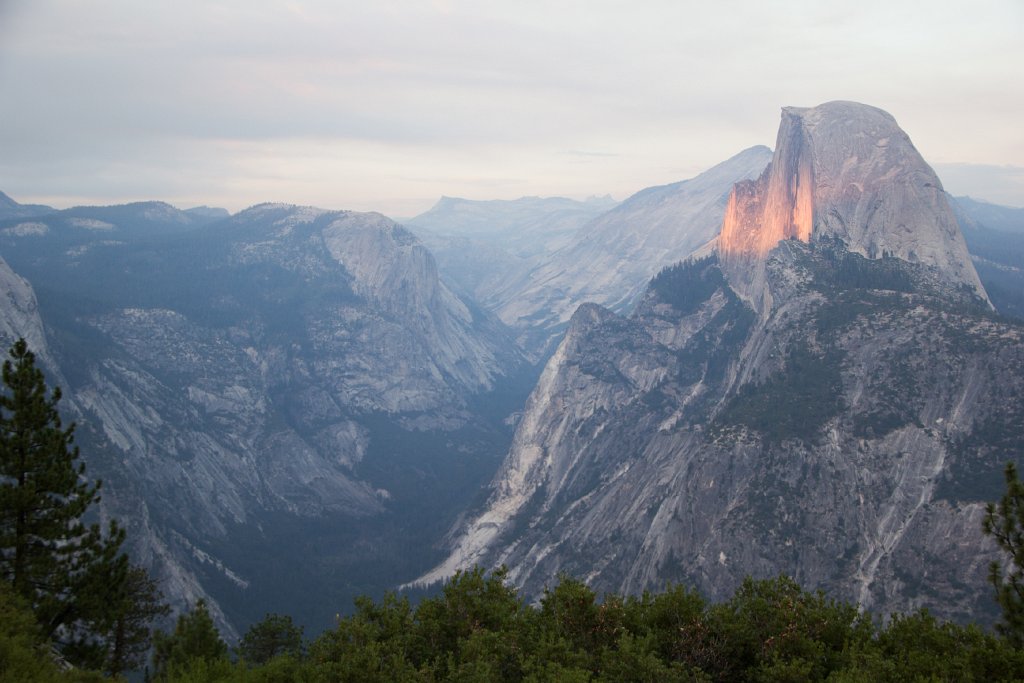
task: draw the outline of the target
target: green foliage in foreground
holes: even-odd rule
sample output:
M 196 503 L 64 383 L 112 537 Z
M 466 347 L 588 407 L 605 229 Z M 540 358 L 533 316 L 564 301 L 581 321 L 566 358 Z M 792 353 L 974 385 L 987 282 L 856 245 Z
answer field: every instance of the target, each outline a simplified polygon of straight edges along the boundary
M 6 609 L 18 602 L 34 616 L 33 631 L 7 643 L 53 644 L 63 660 L 80 667 L 103 670 L 114 676 L 141 665 L 149 648 L 151 620 L 168 612 L 157 586 L 141 568 L 133 567 L 121 549 L 126 532 L 112 519 L 105 533 L 98 524 L 87 525 L 83 519 L 99 498 L 100 482 L 87 479 L 74 439 L 74 425 L 63 426 L 59 412 L 60 388 L 48 391 L 43 374 L 24 339 L 19 339 L 10 349 L 0 371 L 0 586 L 4 588 L 3 604 Z M 7 659 L 0 660 L 0 673 L 9 670 Z M 45 664 L 36 679 L 45 680 Z M 12 674 L 10 680 L 33 680 Z
M 989 502 L 983 522 L 983 532 L 992 537 L 1010 559 L 1010 566 L 1005 568 L 998 562 L 993 562 L 990 567 L 990 581 L 995 587 L 997 600 L 1002 609 L 1003 619 L 997 626 L 1000 633 L 1017 646 L 1024 647 L 1024 483 L 1019 480 L 1015 465 L 1011 461 L 1005 467 L 1006 492 L 998 505 Z
M 61 667 L 27 600 L 16 594 L 5 582 L 0 582 L 0 683 L 16 683 L 83 682 L 105 680 L 99 673 L 74 670 L 66 671 Z
M 727 681 L 991 681 L 1024 679 L 1024 652 L 1007 639 L 971 626 L 940 622 L 925 611 L 893 618 L 884 627 L 852 606 L 800 588 L 792 579 L 746 580 L 728 601 L 710 605 L 697 593 L 678 586 L 636 597 L 598 596 L 581 582 L 564 576 L 535 606 L 524 604 L 500 570 L 490 575 L 476 569 L 456 575 L 439 594 L 413 607 L 406 598 L 390 594 L 379 603 L 364 597 L 356 601 L 356 611 L 302 649 L 295 641 L 296 629 L 288 618 L 273 615 L 253 627 L 241 641 L 258 653 L 279 652 L 259 665 L 245 659 L 232 661 L 203 604 L 180 617 L 175 632 L 157 639 L 155 680 L 186 683 L 236 682 L 240 683 L 434 681 L 704 682 Z M 61 670 L 26 604 L 9 590 L 0 588 L 0 681 L 99 681 L 99 674 Z
M 582 582 L 565 576 L 533 607 L 506 584 L 504 568 L 489 575 L 479 568 L 453 576 L 438 595 L 414 605 L 391 593 L 379 605 L 367 597 L 356 600 L 356 612 L 306 646 L 300 630 L 288 616 L 268 615 L 241 639 L 234 662 L 203 601 L 178 618 L 174 631 L 154 637 L 152 678 L 162 682 L 215 682 L 474 681 L 703 682 L 726 681 L 1024 681 L 1024 488 L 1012 463 L 1006 469 L 1007 492 L 1000 504 L 988 506 L 983 528 L 1009 557 L 1009 565 L 993 564 L 990 574 L 1004 615 L 996 636 L 977 627 L 939 622 L 925 610 L 880 624 L 851 605 L 805 591 L 789 577 L 745 581 L 728 601 L 711 605 L 695 592 L 677 586 L 636 597 L 598 596 Z M 3 380 L 14 398 L 1 397 L 0 479 L 4 479 L 0 504 L 0 682 L 102 681 L 100 672 L 71 668 L 68 662 L 101 670 L 114 677 L 139 664 L 148 648 L 151 620 L 167 612 L 155 583 L 119 553 L 124 534 L 114 525 L 104 538 L 98 527 L 86 528 L 78 519 L 95 500 L 99 485 L 83 483 L 69 429 L 62 428 L 55 408 L 59 392 L 47 398 L 44 384 L 23 341 L 11 350 L 19 365 L 5 364 Z M 41 490 L 56 492 L 62 503 L 42 505 L 35 495 Z M 23 444 L 48 443 L 44 459 Z
M 188 682 L 250 682 L 531 681 L 711 682 L 718 681 L 988 681 L 1024 679 L 1024 653 L 1007 640 L 975 627 L 939 622 L 926 611 L 895 617 L 883 627 L 848 603 L 833 601 L 820 592 L 805 592 L 792 579 L 746 580 L 727 602 L 710 605 L 697 593 L 678 586 L 636 597 L 598 596 L 581 582 L 565 577 L 545 594 L 538 606 L 526 605 L 506 583 L 503 569 L 489 575 L 477 569 L 456 575 L 439 594 L 413 607 L 407 599 L 389 594 L 379 604 L 367 598 L 357 600 L 355 613 L 313 641 L 305 654 L 293 647 L 259 665 L 204 653 L 180 659 L 162 673 L 162 680 Z M 250 643 L 266 631 L 291 634 L 290 623 L 270 616 L 242 640 Z

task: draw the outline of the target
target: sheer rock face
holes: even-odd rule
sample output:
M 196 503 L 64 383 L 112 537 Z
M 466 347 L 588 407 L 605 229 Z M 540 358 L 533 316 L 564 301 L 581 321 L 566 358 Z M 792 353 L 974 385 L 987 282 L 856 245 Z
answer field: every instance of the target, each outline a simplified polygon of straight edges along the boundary
M 757 181 L 740 182 L 732 194 L 716 256 L 656 276 L 634 313 L 627 318 L 595 305 L 580 306 L 532 395 L 486 503 L 450 534 L 450 556 L 420 580 L 429 584 L 473 563 L 510 566 L 510 577 L 533 599 L 559 571 L 582 577 L 598 590 L 637 592 L 680 581 L 716 598 L 729 595 L 745 576 L 792 575 L 802 583 L 883 613 L 926 606 L 945 617 L 986 620 L 994 613 L 985 571 L 994 549 L 979 530 L 984 503 L 1001 496 L 1003 463 L 1023 452 L 1021 393 L 1024 389 L 1024 326 L 993 318 L 936 181 L 887 114 L 859 105 L 836 103 L 809 110 L 786 109 L 773 164 Z
M 467 304 L 440 282 L 433 255 L 411 233 L 382 216 L 374 214 L 365 215 L 349 213 L 334 219 L 323 231 L 324 242 L 329 252 L 353 277 L 353 286 L 356 292 L 398 320 L 423 342 L 426 353 L 424 361 L 437 366 L 437 378 L 442 382 L 454 382 L 464 391 L 474 392 L 490 388 L 500 366 L 515 359 L 507 350 L 501 351 L 487 335 L 476 334 L 474 328 L 490 323 L 493 333 L 498 334 L 497 326 L 482 315 L 474 316 Z M 387 409 L 396 410 L 403 406 L 393 405 Z
M 768 258 L 766 274 L 774 290 L 774 309 L 765 321 L 746 305 L 724 281 L 690 309 L 678 310 L 664 291 L 651 291 L 629 319 L 593 305 L 581 306 L 530 399 L 506 460 L 493 481 L 488 502 L 452 534 L 449 558 L 419 580 L 428 584 L 474 564 L 510 566 L 512 580 L 534 599 L 559 571 L 585 578 L 596 590 L 636 593 L 681 581 L 716 599 L 729 595 L 747 574 L 765 578 L 785 572 L 805 584 L 882 613 L 926 606 L 947 618 L 987 620 L 994 614 L 985 568 L 995 556 L 979 525 L 985 502 L 1001 495 L 1001 467 L 1024 443 L 1015 428 L 1024 415 L 1012 397 L 1024 391 L 1024 327 L 991 319 L 975 307 L 951 311 L 943 296 L 872 288 L 843 293 L 815 282 L 817 268 L 828 267 L 831 257 L 814 245 L 786 243 Z
M 39 313 L 35 293 L 28 281 L 16 274 L 4 260 L 0 257 L 0 341 L 3 345 L 4 359 L 7 351 L 17 338 L 24 338 L 37 357 L 52 367 L 42 322 Z
M 773 161 L 758 180 L 738 183 L 730 197 L 718 245 L 724 264 L 737 291 L 760 308 L 764 308 L 764 257 L 780 240 L 828 237 L 842 240 L 849 250 L 875 259 L 885 254 L 933 267 L 948 284 L 967 286 L 982 297 L 986 296 L 973 266 L 953 212 L 938 179 L 891 116 L 882 110 L 851 102 L 832 102 L 812 108 L 784 107 Z

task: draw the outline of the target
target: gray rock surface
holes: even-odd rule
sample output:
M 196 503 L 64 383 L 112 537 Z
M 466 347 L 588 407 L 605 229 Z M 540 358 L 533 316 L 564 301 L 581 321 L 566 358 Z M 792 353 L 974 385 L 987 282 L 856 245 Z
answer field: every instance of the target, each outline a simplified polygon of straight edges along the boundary
M 28 281 L 16 274 L 4 260 L 0 257 L 0 341 L 5 352 L 17 338 L 24 338 L 37 357 L 52 367 L 50 355 L 35 293 Z
M 890 115 L 879 109 L 852 102 L 831 102 L 812 108 L 784 107 L 773 161 L 758 180 L 738 184 L 730 199 L 718 246 L 725 267 L 739 293 L 760 308 L 771 303 L 753 300 L 764 293 L 763 271 L 764 255 L 783 239 L 839 238 L 853 251 L 875 259 L 885 254 L 932 267 L 949 284 L 968 287 L 986 297 L 940 181 Z

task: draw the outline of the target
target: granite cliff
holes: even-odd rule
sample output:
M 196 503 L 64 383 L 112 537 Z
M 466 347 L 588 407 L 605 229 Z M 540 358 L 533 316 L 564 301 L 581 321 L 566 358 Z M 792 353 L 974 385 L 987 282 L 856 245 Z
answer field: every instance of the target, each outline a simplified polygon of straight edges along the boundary
M 999 497 L 1002 464 L 1024 450 L 1019 427 L 1024 421 L 1024 327 L 992 313 L 938 182 L 890 117 L 877 109 L 851 103 L 831 103 L 811 109 L 786 108 L 772 165 L 757 180 L 738 183 L 730 198 L 717 253 L 665 269 L 651 281 L 637 309 L 628 318 L 597 305 L 580 306 L 530 398 L 504 463 L 490 485 L 489 498 L 450 533 L 448 558 L 419 580 L 428 584 L 474 563 L 510 566 L 510 578 L 535 598 L 559 571 L 585 578 L 595 589 L 636 592 L 682 581 L 716 598 L 730 593 L 744 576 L 792 575 L 801 582 L 884 613 L 924 606 L 952 618 L 987 618 L 986 568 L 993 550 L 979 532 L 984 502 Z
M 784 107 L 774 157 L 759 179 L 738 183 L 731 193 L 717 247 L 732 284 L 741 295 L 752 301 L 767 292 L 763 279 L 765 256 L 782 239 L 837 238 L 851 251 L 873 259 L 885 255 L 928 266 L 947 283 L 965 286 L 985 296 L 967 250 L 954 213 L 938 179 L 891 116 L 882 110 L 851 102 L 830 102 L 814 108 Z

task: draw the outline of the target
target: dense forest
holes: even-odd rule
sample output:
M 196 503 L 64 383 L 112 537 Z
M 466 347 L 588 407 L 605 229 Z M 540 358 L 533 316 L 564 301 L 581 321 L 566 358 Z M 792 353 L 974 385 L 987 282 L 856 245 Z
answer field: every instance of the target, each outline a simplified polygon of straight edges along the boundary
M 981 530 L 995 539 L 1009 562 L 991 567 L 991 581 L 1004 616 L 993 633 L 978 626 L 941 622 L 925 611 L 882 618 L 817 592 L 809 592 L 787 577 L 744 581 L 730 599 L 714 605 L 686 586 L 668 586 L 658 594 L 598 596 L 582 582 L 569 576 L 556 577 L 537 605 L 526 603 L 509 583 L 504 568 L 488 573 L 480 568 L 457 574 L 436 593 L 413 604 L 408 597 L 389 593 L 379 603 L 366 597 L 356 600 L 354 611 L 310 642 L 288 615 L 270 614 L 250 628 L 233 649 L 223 641 L 203 601 L 179 616 L 171 632 L 153 631 L 152 622 L 168 613 L 156 584 L 120 551 L 125 533 L 113 522 L 105 530 L 82 521 L 99 496 L 100 483 L 88 480 L 73 443 L 74 425 L 63 427 L 58 413 L 59 389 L 49 393 L 25 341 L 17 341 L 4 364 L 0 422 L 0 681 L 88 681 L 129 676 L 167 682 L 255 681 L 743 681 L 987 681 L 1024 679 L 1024 488 L 1013 465 L 1006 466 L 1006 496 L 989 506 Z
M 787 577 L 745 582 L 728 601 L 713 605 L 685 587 L 673 586 L 658 594 L 624 598 L 615 594 L 599 597 L 579 581 L 563 576 L 535 607 L 523 603 L 500 570 L 488 575 L 478 569 L 455 576 L 439 594 L 412 606 L 407 598 L 389 595 L 380 602 L 358 599 L 355 612 L 308 644 L 288 616 L 270 615 L 252 627 L 232 652 L 220 638 L 203 604 L 180 616 L 173 633 L 157 635 L 149 678 L 161 681 L 250 681 L 257 682 L 310 681 L 981 681 L 1018 680 L 1024 676 L 1024 656 L 1018 633 L 992 634 L 978 627 L 939 622 L 925 611 L 893 617 L 885 624 L 847 604 L 804 590 Z M 101 679 L 101 673 L 60 667 L 48 644 L 38 636 L 32 612 L 6 588 L 0 591 L 0 681 L 88 681 Z

